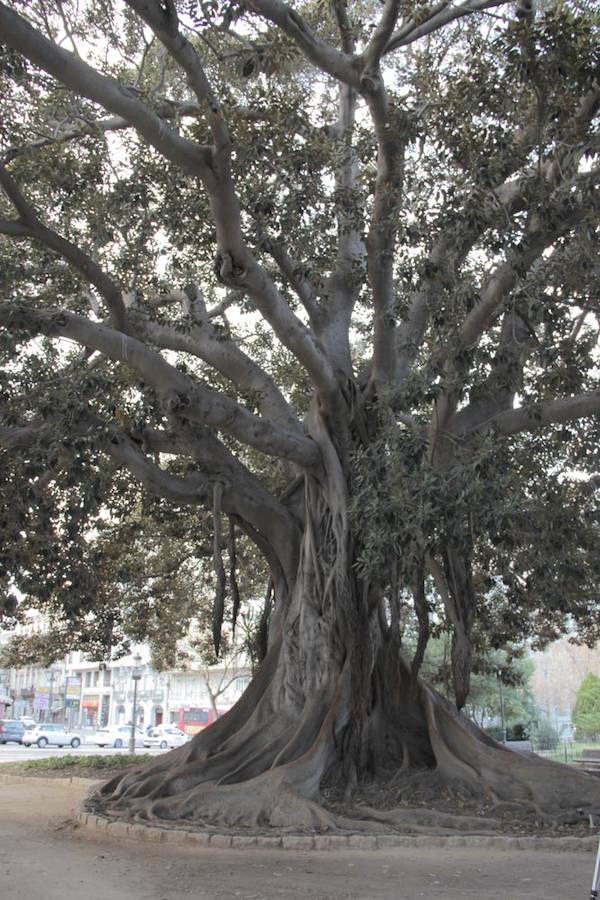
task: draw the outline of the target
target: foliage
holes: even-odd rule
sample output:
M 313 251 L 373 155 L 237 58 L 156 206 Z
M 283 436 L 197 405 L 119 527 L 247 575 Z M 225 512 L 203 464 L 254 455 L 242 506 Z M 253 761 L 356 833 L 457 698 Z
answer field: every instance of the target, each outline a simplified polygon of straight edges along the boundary
M 600 733 L 600 678 L 591 672 L 586 675 L 579 688 L 572 716 L 572 720 L 577 732 L 577 737 L 591 738 Z
M 533 674 L 533 664 L 523 648 L 512 646 L 507 651 L 480 648 L 474 656 L 470 691 L 465 713 L 479 725 L 499 739 L 503 739 L 502 718 L 509 734 L 518 726 L 524 729 L 527 734 L 531 734 L 542 717 L 541 712 L 536 706 L 531 690 L 530 681 Z M 452 687 L 450 669 L 450 636 L 446 634 L 430 639 L 421 670 L 424 677 L 446 696 L 452 698 Z
M 541 716 L 531 729 L 529 733 L 536 750 L 555 751 L 560 742 L 560 735 L 547 716 Z

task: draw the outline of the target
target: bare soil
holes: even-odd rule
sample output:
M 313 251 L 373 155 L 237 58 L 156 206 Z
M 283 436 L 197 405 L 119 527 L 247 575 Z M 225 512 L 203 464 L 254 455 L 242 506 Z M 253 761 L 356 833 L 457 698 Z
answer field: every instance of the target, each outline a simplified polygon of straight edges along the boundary
M 10 900 L 161 900 L 232 900 L 301 900 L 413 900 L 438 894 L 446 900 L 513 900 L 562 900 L 589 895 L 594 858 L 590 853 L 523 851 L 509 852 L 487 848 L 405 848 L 386 851 L 332 851 L 304 853 L 292 851 L 193 849 L 116 840 L 76 828 L 72 817 L 86 789 L 58 780 L 50 785 L 33 778 L 22 784 L 0 784 L 0 885 L 7 886 Z

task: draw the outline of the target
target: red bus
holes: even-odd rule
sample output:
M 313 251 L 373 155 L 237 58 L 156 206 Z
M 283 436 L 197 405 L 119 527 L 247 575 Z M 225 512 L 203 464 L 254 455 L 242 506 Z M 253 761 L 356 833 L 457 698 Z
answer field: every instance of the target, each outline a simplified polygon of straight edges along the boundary
M 204 708 L 184 707 L 179 709 L 177 724 L 180 729 L 189 735 L 193 735 L 207 727 L 223 714 L 224 711 L 219 710 L 217 716 L 212 708 Z

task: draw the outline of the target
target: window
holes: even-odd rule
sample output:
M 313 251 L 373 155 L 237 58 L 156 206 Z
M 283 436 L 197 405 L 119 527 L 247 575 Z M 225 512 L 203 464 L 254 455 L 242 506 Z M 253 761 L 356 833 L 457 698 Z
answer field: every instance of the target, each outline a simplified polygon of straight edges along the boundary
M 111 672 L 109 669 L 105 669 L 103 675 L 103 685 L 106 687 L 110 686 L 111 682 Z
M 209 713 L 208 709 L 195 709 L 184 710 L 183 719 L 186 724 L 207 724 L 209 720 Z
M 245 676 L 235 678 L 235 689 L 238 693 L 242 693 L 248 686 L 250 682 L 250 677 Z
M 99 671 L 95 671 L 93 674 L 93 685 L 94 687 L 98 686 L 99 683 L 100 673 Z
M 89 671 L 85 673 L 85 687 L 90 687 L 91 685 L 91 681 L 92 673 Z

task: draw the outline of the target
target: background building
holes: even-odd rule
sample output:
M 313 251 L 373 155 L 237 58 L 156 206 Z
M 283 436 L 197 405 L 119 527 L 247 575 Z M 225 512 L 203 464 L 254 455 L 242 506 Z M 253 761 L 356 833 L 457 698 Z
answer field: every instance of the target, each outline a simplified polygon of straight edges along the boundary
M 180 723 L 183 710 L 194 709 L 213 710 L 210 721 L 237 701 L 250 681 L 250 672 L 247 662 L 239 656 L 213 667 L 191 666 L 184 671 L 158 672 L 152 668 L 149 649 L 144 645 L 133 648 L 131 654 L 118 660 L 103 662 L 91 662 L 78 652 L 69 653 L 64 659 L 48 668 L 28 666 L 0 670 L 0 714 L 16 718 L 26 716 L 38 721 L 65 721 L 70 727 L 91 730 L 108 725 L 131 723 L 133 709 L 134 671 L 140 675 L 137 685 L 136 710 L 137 724 L 144 728 L 163 723 Z M 27 624 L 17 632 L 34 633 L 44 630 L 44 617 L 32 613 Z M 0 646 L 14 635 L 15 631 L 0 633 Z

